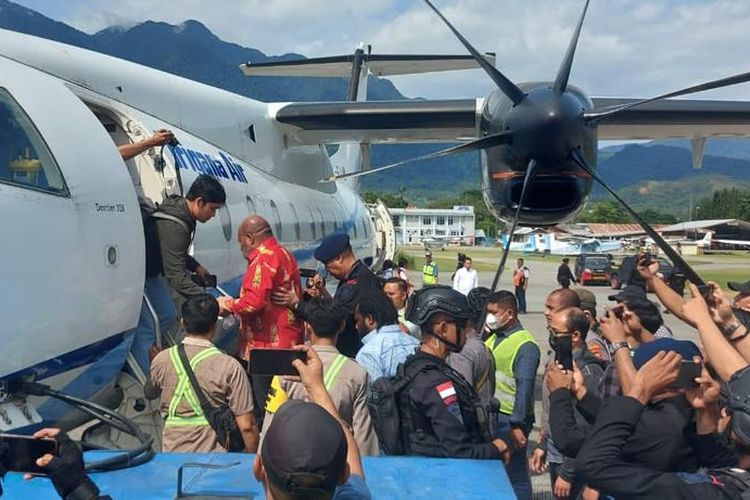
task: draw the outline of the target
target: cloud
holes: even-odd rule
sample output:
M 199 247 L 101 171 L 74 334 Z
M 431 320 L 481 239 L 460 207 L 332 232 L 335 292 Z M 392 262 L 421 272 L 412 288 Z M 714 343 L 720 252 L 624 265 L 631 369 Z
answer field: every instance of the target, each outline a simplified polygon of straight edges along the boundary
M 89 33 L 114 24 L 127 24 L 152 19 L 178 24 L 187 19 L 198 19 L 223 39 L 275 54 L 298 52 L 311 57 L 351 52 L 359 40 L 371 43 L 377 53 L 465 53 L 463 47 L 424 3 L 418 0 L 382 0 L 378 2 L 352 2 L 348 0 L 183 0 L 173 3 L 154 0 L 125 0 L 115 3 L 93 0 L 70 0 L 68 11 L 61 19 Z M 593 96 L 648 96 L 750 69 L 741 54 L 749 44 L 750 1 L 740 0 L 601 0 L 591 3 L 570 80 Z M 437 4 L 446 17 L 481 51 L 496 51 L 499 68 L 515 81 L 553 80 L 584 2 L 580 0 L 437 0 Z M 394 78 L 398 87 L 407 95 L 434 98 L 482 96 L 493 89 L 491 81 L 480 71 L 470 71 Z M 701 98 L 748 98 L 750 83 L 729 89 L 700 94 Z

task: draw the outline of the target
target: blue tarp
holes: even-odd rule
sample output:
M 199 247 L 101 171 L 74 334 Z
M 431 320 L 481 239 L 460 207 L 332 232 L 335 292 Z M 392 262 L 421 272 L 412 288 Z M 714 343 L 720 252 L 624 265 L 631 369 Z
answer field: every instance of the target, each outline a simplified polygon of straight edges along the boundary
M 503 465 L 497 460 L 472 460 L 434 459 L 414 457 L 365 457 L 364 462 L 367 483 L 375 499 L 417 499 L 434 500 L 448 498 L 452 500 L 467 499 L 515 499 Z M 92 478 L 104 494 L 109 494 L 114 500 L 127 499 L 171 499 L 176 497 L 178 468 L 185 463 L 240 464 L 225 470 L 197 469 L 185 469 L 182 487 L 185 493 L 234 495 L 249 498 L 264 498 L 263 488 L 254 478 L 252 471 L 253 454 L 176 454 L 160 453 L 150 462 L 138 467 L 112 472 L 92 474 Z M 20 474 L 10 473 L 5 478 L 3 499 L 53 499 L 58 498 L 49 480 L 42 478 L 24 482 Z M 85 456 L 90 460 L 102 458 L 108 452 L 90 452 Z

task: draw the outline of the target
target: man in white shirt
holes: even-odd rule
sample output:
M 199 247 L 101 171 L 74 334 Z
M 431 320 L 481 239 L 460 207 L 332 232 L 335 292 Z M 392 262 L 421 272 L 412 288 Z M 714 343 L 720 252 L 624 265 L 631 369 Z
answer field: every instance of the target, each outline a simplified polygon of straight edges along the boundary
M 479 286 L 478 276 L 476 271 L 472 269 L 472 259 L 466 256 L 463 267 L 457 270 L 454 276 L 453 283 L 453 289 L 467 296 L 470 290 Z
M 421 341 L 421 330 L 419 326 L 405 319 L 406 304 L 408 296 L 408 283 L 399 277 L 393 277 L 384 281 L 383 290 L 386 295 L 391 301 L 398 313 L 400 327 L 403 332 L 411 335 Z

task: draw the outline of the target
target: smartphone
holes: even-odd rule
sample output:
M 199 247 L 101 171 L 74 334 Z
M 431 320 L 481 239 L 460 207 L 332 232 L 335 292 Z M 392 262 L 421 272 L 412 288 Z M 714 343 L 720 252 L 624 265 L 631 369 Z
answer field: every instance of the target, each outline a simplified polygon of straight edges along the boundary
M 257 375 L 298 375 L 296 369 L 292 366 L 292 362 L 296 359 L 305 360 L 307 354 L 303 351 L 288 349 L 267 349 L 255 348 L 250 351 L 248 364 L 250 374 Z
M 30 436 L 6 434 L 0 434 L 0 440 L 6 443 L 9 448 L 6 458 L 6 466 L 9 471 L 34 474 L 48 474 L 45 470 L 36 465 L 36 460 L 46 454 L 57 454 L 57 443 L 54 439 L 42 438 L 35 438 Z
M 686 389 L 693 388 L 697 386 L 695 379 L 701 375 L 702 369 L 702 365 L 691 360 L 683 360 L 681 362 L 677 380 L 668 386 L 671 389 Z
M 605 315 L 608 319 L 611 315 L 620 320 L 623 318 L 623 311 L 622 307 L 617 307 L 615 308 L 610 310 L 610 309 L 606 310 Z
M 558 336 L 557 339 L 556 362 L 563 366 L 563 370 L 573 370 L 572 336 Z
M 215 275 L 209 275 L 205 280 L 204 278 L 205 287 L 212 288 L 216 288 L 217 284 L 217 276 Z

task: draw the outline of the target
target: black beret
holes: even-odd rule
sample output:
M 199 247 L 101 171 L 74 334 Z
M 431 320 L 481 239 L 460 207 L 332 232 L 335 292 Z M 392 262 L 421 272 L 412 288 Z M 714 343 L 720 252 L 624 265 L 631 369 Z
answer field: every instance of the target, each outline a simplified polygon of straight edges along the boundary
M 324 239 L 314 253 L 314 258 L 319 261 L 324 263 L 336 257 L 345 251 L 350 245 L 350 240 L 348 235 L 339 233 L 328 236 Z

